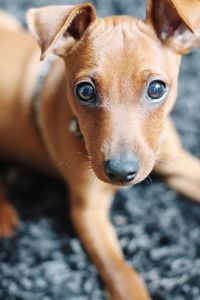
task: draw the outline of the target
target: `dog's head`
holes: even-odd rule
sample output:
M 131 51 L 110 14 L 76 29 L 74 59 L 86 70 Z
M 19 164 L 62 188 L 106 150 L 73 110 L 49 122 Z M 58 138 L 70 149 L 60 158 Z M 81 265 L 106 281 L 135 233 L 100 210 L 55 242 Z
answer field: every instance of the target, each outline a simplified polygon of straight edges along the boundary
M 77 118 L 94 171 L 100 179 L 117 184 L 133 184 L 142 180 L 149 174 L 155 164 L 156 154 L 165 120 L 172 108 L 176 99 L 178 74 L 181 55 L 186 54 L 200 42 L 200 12 L 200 2 L 196 0 L 189 1 L 149 0 L 147 4 L 147 16 L 145 21 L 126 16 L 119 16 L 103 18 L 97 18 L 94 6 L 87 3 L 75 6 L 52 6 L 30 10 L 28 14 L 29 26 L 35 34 L 42 51 L 42 59 L 49 51 L 53 51 L 64 59 L 66 67 L 66 80 L 67 92 L 66 99 L 69 103 L 73 113 Z

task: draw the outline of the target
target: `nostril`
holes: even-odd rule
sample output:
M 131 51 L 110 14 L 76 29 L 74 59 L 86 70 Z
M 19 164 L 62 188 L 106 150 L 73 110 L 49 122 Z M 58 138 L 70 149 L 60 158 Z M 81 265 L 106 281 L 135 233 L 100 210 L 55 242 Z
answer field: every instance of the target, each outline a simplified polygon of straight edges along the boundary
M 137 172 L 136 171 L 128 174 L 127 175 L 127 180 L 129 181 L 133 180 L 136 176 Z
M 114 173 L 108 172 L 107 171 L 107 175 L 110 180 L 114 182 L 116 181 L 117 177 Z

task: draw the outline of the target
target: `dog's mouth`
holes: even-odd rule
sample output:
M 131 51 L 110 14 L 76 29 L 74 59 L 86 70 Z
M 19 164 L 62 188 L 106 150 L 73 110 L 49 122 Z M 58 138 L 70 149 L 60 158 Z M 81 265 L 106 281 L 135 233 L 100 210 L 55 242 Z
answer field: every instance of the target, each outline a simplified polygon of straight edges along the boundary
M 72 118 L 70 125 L 70 130 L 76 137 L 83 140 L 86 148 L 87 154 L 87 166 L 92 172 L 96 178 L 105 183 L 113 185 L 117 187 L 129 187 L 137 184 L 143 181 L 148 177 L 152 170 L 154 166 L 154 159 L 149 159 L 149 163 L 144 165 L 146 167 L 141 167 L 133 155 L 131 155 L 132 163 L 128 166 L 128 170 L 124 170 L 123 168 L 119 171 L 120 168 L 113 169 L 112 163 L 108 168 L 108 161 L 99 163 L 96 161 L 98 160 L 96 155 L 91 155 L 86 146 L 84 136 L 81 131 L 79 125 L 77 118 Z M 132 168 L 129 166 L 132 165 Z M 116 164 L 116 160 L 114 165 Z M 141 161 L 140 165 L 142 165 Z M 127 160 L 126 163 L 127 166 Z
M 114 186 L 123 188 L 124 186 L 125 188 L 128 187 L 133 186 L 142 182 L 147 179 L 152 171 L 153 167 L 154 166 L 149 166 L 148 169 L 142 170 L 142 168 L 132 180 L 126 181 L 121 180 L 117 181 L 110 178 L 105 173 L 103 169 L 104 168 L 99 168 L 97 167 L 95 162 L 90 159 L 90 163 L 92 172 L 93 172 L 95 177 L 99 179 L 101 181 L 108 184 L 114 185 Z

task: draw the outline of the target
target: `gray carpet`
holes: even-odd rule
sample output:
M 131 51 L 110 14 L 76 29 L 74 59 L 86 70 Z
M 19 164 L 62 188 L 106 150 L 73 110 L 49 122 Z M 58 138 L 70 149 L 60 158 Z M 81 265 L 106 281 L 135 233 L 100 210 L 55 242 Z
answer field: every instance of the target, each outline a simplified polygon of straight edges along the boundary
M 81 246 L 69 221 L 65 189 L 61 182 L 57 182 L 30 171 L 21 170 L 15 180 L 9 188 L 9 197 L 18 210 L 21 218 L 21 223 L 15 237 L 0 242 L 0 300 L 101 300 L 105 299 L 103 287 L 95 268 L 91 263 Z M 111 214 L 114 223 L 127 260 L 132 265 L 141 273 L 146 282 L 154 300 L 200 300 L 200 206 L 188 201 L 169 189 L 162 183 L 153 177 L 152 183 L 144 183 L 125 191 L 120 192 L 116 197 Z M 185 147 L 200 158 L 200 140 L 199 136 L 200 120 L 200 65 L 200 49 L 198 49 L 184 59 L 181 71 L 179 97 L 173 116 Z M 140 16 L 144 16 L 144 1 L 136 0 L 114 0 L 105 1 L 95 0 L 100 15 L 127 13 Z M 25 0 L 0 0 L 0 8 L 8 10 L 24 22 L 24 12 L 28 7 L 44 5 L 53 2 L 49 1 Z M 70 1 L 53 1 L 60 4 Z M 73 0 L 69 3 L 79 3 Z

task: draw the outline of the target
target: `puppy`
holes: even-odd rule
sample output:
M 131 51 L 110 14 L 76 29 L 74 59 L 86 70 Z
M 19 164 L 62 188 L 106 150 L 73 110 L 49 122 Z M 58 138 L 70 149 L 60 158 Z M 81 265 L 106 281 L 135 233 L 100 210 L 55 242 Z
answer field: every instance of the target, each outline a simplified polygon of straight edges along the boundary
M 189 52 L 200 43 L 200 2 L 196 0 L 147 0 L 147 15 L 144 21 L 128 16 L 115 16 L 98 19 L 94 6 L 88 3 L 72 6 L 52 6 L 29 10 L 27 15 L 29 26 L 40 47 L 41 51 L 30 34 L 21 29 L 11 29 L 6 15 L 0 25 L 0 38 L 1 42 L 0 55 L 0 69 L 3 76 L 0 85 L 0 154 L 2 159 L 17 161 L 48 173 L 60 176 L 70 189 L 71 216 L 84 247 L 96 265 L 113 300 L 149 300 L 150 296 L 143 282 L 136 272 L 127 265 L 108 217 L 109 209 L 115 192 L 121 187 L 136 184 L 145 179 L 153 169 L 173 188 L 193 200 L 200 201 L 200 164 L 198 160 L 183 150 L 175 129 L 169 117 L 177 96 L 177 85 L 181 56 Z M 2 236 L 10 232 L 10 228 L 16 223 L 16 213 L 10 208 L 3 191 L 0 200 L 0 225 Z M 163 154 L 174 158 L 174 165 L 166 165 L 158 162 Z M 39 57 L 44 61 L 39 64 Z M 57 56 L 51 57 L 50 52 Z M 10 212 L 5 214 L 5 208 Z

